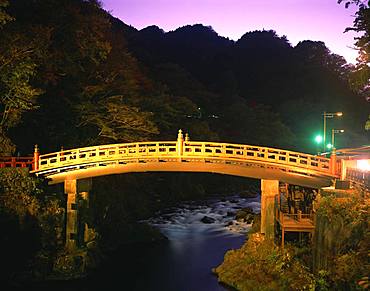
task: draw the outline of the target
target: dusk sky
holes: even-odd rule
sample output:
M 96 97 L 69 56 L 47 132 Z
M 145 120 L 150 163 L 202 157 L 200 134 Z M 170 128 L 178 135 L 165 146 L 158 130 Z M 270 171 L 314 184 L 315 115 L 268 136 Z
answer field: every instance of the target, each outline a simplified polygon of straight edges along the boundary
M 356 7 L 345 9 L 344 5 L 338 5 L 336 0 L 285 0 L 281 1 L 273 0 L 103 0 L 103 7 L 114 16 L 119 18 L 125 23 L 139 29 L 155 24 L 167 32 L 185 25 L 199 23 L 211 27 L 220 35 L 237 41 L 245 32 L 256 30 L 271 29 L 275 30 L 279 36 L 285 35 L 294 47 L 299 41 L 306 40 L 323 41 L 332 52 L 341 55 L 346 58 L 347 62 L 354 63 L 358 52 L 353 49 L 355 33 L 351 32 L 343 33 L 346 27 L 352 26 Z

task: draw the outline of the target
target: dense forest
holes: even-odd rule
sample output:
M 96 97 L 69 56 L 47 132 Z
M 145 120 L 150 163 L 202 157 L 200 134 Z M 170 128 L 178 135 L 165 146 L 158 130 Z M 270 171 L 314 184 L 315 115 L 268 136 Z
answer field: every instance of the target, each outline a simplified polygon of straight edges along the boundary
M 87 145 L 152 139 L 159 140 L 174 140 L 179 127 L 188 132 L 193 140 L 215 140 L 278 147 L 316 153 L 317 147 L 314 143 L 314 136 L 322 131 L 322 112 L 344 111 L 342 120 L 331 120 L 329 127 L 344 128 L 346 133 L 337 137 L 337 148 L 360 146 L 369 142 L 369 132 L 364 129 L 370 109 L 365 93 L 355 88 L 354 72 L 358 69 L 327 49 L 324 42 L 305 40 L 292 47 L 287 36 L 279 36 L 272 30 L 247 32 L 236 42 L 218 35 L 212 28 L 200 24 L 184 26 L 166 33 L 155 25 L 138 30 L 113 17 L 101 8 L 99 1 L 66 0 L 29 1 L 19 0 L 6 1 L 1 0 L 0 54 L 1 138 L 1 155 L 30 154 L 34 144 L 39 144 L 42 153 Z

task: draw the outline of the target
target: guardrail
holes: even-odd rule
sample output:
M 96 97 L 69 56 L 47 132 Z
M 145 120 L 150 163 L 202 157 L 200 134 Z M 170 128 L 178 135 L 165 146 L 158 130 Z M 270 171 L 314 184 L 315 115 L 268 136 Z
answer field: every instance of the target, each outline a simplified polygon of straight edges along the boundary
M 26 168 L 33 169 L 34 164 L 34 160 L 33 157 L 0 157 L 0 168 L 6 168 L 13 167 L 22 168 Z
M 299 213 L 295 214 L 285 213 L 280 210 L 277 207 L 276 209 L 275 216 L 278 220 L 280 224 L 284 224 L 284 222 L 286 219 L 298 221 L 298 222 L 303 220 L 304 219 L 309 220 L 313 222 L 313 214 L 305 214 Z
M 347 168 L 346 171 L 346 179 L 360 184 L 366 186 L 369 190 L 370 188 L 370 172 L 368 171 L 363 171 L 356 169 L 351 168 Z
M 330 159 L 320 157 L 307 154 L 284 150 L 272 148 L 256 146 L 236 144 L 201 142 L 187 142 L 184 146 L 184 156 L 189 157 L 195 156 L 202 157 L 210 157 L 225 158 L 245 160 L 251 160 L 291 166 L 307 169 L 312 169 L 321 172 L 330 174 Z
M 38 156 L 38 169 L 33 172 L 38 172 L 87 164 L 121 160 L 130 161 L 142 161 L 152 159 L 180 159 L 193 158 L 206 159 L 210 158 L 214 159 L 240 161 L 251 161 L 269 163 L 277 165 L 296 167 L 307 170 L 313 170 L 321 174 L 331 176 L 330 159 L 313 155 L 290 151 L 272 148 L 249 145 L 212 142 L 185 141 L 180 138 L 176 141 L 160 141 L 116 144 L 87 147 L 61 151 Z

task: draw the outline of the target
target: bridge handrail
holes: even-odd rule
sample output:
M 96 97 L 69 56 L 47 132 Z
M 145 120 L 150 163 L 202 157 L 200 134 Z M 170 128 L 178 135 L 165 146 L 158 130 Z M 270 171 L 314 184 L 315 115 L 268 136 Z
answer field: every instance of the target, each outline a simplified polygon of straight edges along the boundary
M 31 169 L 33 168 L 33 157 L 0 157 L 0 168 L 15 167 L 20 167 L 25 168 L 27 167 Z
M 37 172 L 71 166 L 75 166 L 90 163 L 95 163 L 107 161 L 118 160 L 154 158 L 154 159 L 169 158 L 203 158 L 226 159 L 245 161 L 259 161 L 288 166 L 293 166 L 305 169 L 315 170 L 321 173 L 330 175 L 330 159 L 303 153 L 296 152 L 273 148 L 250 145 L 224 143 L 216 142 L 188 141 L 181 141 L 156 141 L 128 143 L 103 145 L 72 149 L 41 155 L 39 156 Z
M 200 156 L 214 156 L 215 153 L 221 154 L 225 154 L 229 157 L 239 158 L 246 157 L 249 159 L 272 162 L 287 165 L 293 165 L 305 168 L 309 168 L 314 167 L 325 172 L 329 172 L 330 163 L 330 159 L 320 157 L 302 153 L 279 149 L 273 148 L 239 144 L 234 144 L 211 142 L 187 142 L 184 146 L 184 150 L 187 156 L 197 155 Z M 192 148 L 198 149 L 198 153 L 192 151 Z
M 362 171 L 357 169 L 351 168 L 347 168 L 346 171 L 346 179 L 360 184 L 366 186 L 369 190 L 370 188 L 370 172 Z
M 310 220 L 313 224 L 314 220 L 314 215 L 311 213 L 297 213 L 295 214 L 283 212 L 281 209 L 276 208 L 275 211 L 275 217 L 279 222 L 279 223 L 283 225 L 285 221 L 294 220 L 300 222 L 298 221 L 306 220 Z

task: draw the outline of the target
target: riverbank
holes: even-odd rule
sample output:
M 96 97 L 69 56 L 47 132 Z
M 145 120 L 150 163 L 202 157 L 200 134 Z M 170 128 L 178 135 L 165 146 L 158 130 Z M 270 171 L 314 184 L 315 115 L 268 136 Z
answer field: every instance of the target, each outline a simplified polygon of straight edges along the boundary
M 267 239 L 259 233 L 259 227 L 254 227 L 248 234 L 248 239 L 241 248 L 227 252 L 222 263 L 213 270 L 219 281 L 238 290 L 244 291 L 257 290 L 364 290 L 369 289 L 368 264 L 366 259 L 370 242 L 369 231 L 369 198 L 361 193 L 354 194 L 350 196 L 338 198 L 329 193 L 320 199 L 316 215 L 316 225 L 313 243 L 304 245 L 293 242 L 288 243 L 283 250 L 273 241 Z

